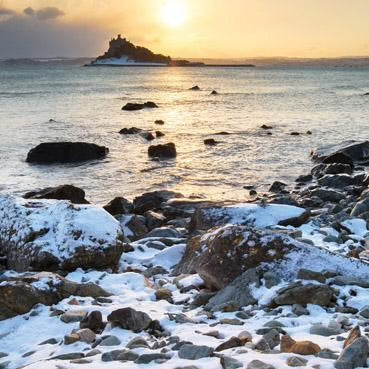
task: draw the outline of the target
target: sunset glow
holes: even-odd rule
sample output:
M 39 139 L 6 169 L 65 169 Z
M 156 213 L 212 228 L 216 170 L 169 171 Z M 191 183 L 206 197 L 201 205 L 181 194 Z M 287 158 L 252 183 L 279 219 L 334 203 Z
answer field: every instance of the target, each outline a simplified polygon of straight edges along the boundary
M 186 20 L 187 16 L 187 11 L 185 6 L 184 3 L 178 0 L 168 0 L 163 7 L 161 12 L 161 16 L 163 21 L 167 26 L 175 28 L 180 26 L 184 24 Z

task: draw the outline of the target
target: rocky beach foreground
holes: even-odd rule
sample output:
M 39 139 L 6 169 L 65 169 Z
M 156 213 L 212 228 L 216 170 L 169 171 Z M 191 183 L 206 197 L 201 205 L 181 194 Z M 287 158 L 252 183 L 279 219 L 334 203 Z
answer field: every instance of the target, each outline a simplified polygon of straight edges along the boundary
M 173 191 L 154 191 L 137 196 L 132 202 L 122 197 L 115 198 L 103 207 L 89 204 L 82 189 L 69 185 L 29 192 L 22 197 L 0 196 L 0 368 L 142 368 L 185 369 L 285 369 L 290 367 L 324 369 L 351 369 L 367 367 L 369 322 L 369 178 L 366 171 L 369 158 L 369 141 L 345 143 L 316 150 L 312 153 L 313 167 L 310 173 L 303 173 L 293 185 L 276 181 L 267 193 L 259 194 L 250 186 L 251 201 L 243 203 L 219 203 L 197 198 L 187 198 Z M 94 158 L 106 155 L 106 147 L 78 147 L 78 154 Z M 44 147 L 38 147 L 28 158 L 42 162 Z M 59 145 L 47 159 L 60 161 Z

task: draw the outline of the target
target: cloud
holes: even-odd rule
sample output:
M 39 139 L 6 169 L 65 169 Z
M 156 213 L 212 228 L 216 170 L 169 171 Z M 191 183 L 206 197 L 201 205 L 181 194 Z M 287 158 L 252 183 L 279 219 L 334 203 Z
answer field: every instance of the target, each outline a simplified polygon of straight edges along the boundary
M 56 7 L 47 7 L 39 9 L 36 13 L 37 17 L 37 18 L 41 20 L 45 20 L 54 19 L 65 15 L 65 13 L 63 11 Z
M 7 15 L 5 16 L 10 15 L 14 15 L 15 13 L 15 11 L 11 9 L 5 8 L 0 8 L 0 16 Z
M 32 7 L 28 7 L 24 9 L 23 12 L 26 15 L 31 16 L 35 15 L 35 11 Z

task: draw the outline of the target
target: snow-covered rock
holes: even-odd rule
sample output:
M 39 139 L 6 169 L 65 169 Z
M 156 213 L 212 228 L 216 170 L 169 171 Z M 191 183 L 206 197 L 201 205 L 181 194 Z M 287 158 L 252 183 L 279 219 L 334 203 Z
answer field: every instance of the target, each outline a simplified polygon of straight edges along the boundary
M 35 270 L 73 270 L 79 267 L 84 268 L 114 268 L 118 265 L 123 247 L 123 234 L 120 224 L 102 208 L 92 205 L 79 205 L 73 204 L 68 201 L 48 200 L 28 200 L 11 196 L 2 196 L 0 200 L 0 253 L 7 258 L 7 265 L 9 269 L 14 269 L 18 271 Z

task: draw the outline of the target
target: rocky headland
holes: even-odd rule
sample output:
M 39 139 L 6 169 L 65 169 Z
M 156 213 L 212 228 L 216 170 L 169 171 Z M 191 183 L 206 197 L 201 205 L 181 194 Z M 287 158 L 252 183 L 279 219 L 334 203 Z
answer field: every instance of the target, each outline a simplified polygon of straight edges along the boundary
M 286 369 L 291 367 L 353 369 L 367 367 L 369 322 L 369 178 L 366 170 L 369 158 L 369 141 L 351 142 L 317 149 L 312 152 L 312 170 L 297 177 L 295 184 L 276 181 L 266 193 L 252 192 L 252 200 L 242 203 L 216 203 L 206 199 L 187 198 L 179 193 L 167 190 L 144 193 L 131 200 L 116 197 L 103 207 L 88 203 L 84 190 L 71 185 L 30 191 L 22 197 L 0 196 L 0 368 L 80 368 L 82 363 L 89 368 L 236 369 Z M 175 144 L 153 145 L 148 154 L 166 161 L 175 156 Z M 142 134 L 142 130 L 133 127 L 120 134 Z M 58 150 L 57 158 L 76 159 Z M 83 150 L 78 152 L 86 161 Z

